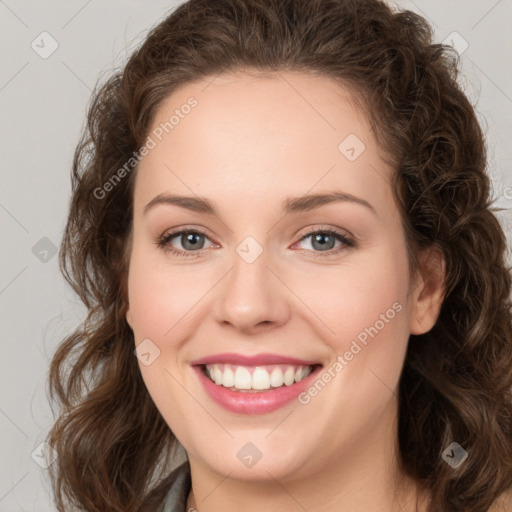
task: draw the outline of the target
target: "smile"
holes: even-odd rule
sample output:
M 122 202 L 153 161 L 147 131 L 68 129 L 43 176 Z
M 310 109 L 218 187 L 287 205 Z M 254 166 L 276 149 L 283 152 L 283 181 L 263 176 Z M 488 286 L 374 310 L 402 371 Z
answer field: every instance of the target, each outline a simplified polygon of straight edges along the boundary
M 226 353 L 206 357 L 196 360 L 191 363 L 192 368 L 196 373 L 208 399 L 230 412 L 241 414 L 264 414 L 273 412 L 293 402 L 313 381 L 323 365 L 314 361 L 310 361 L 272 354 L 260 354 L 251 356 L 240 354 Z
M 302 380 L 312 372 L 314 366 L 294 365 L 285 365 L 247 366 L 224 364 L 203 365 L 204 374 L 212 380 L 216 385 L 225 387 L 234 391 L 250 392 L 268 390 L 272 388 L 277 388 L 285 386 L 290 386 Z

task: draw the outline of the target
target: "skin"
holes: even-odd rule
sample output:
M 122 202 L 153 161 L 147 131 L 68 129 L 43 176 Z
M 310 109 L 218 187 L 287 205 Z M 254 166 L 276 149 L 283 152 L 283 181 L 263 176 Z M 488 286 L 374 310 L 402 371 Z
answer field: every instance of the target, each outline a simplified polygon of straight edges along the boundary
M 438 317 L 443 295 L 444 267 L 442 256 L 433 249 L 420 252 L 421 272 L 411 281 L 403 227 L 390 185 L 392 169 L 385 164 L 366 119 L 354 105 L 350 91 L 326 78 L 291 71 L 261 75 L 238 72 L 187 84 L 171 94 L 155 113 L 152 131 L 193 95 L 199 103 L 144 158 L 138 167 L 134 191 L 133 241 L 130 255 L 127 321 L 133 330 L 136 346 L 148 337 L 161 351 L 150 366 L 139 365 L 147 389 L 166 422 L 189 454 L 193 489 L 187 504 L 202 512 L 279 510 L 284 511 L 412 511 L 419 486 L 398 471 L 396 451 L 397 389 L 409 336 L 429 331 Z M 226 411 L 209 398 L 189 363 L 197 358 L 224 352 L 248 354 L 273 353 L 320 362 L 326 368 L 347 351 L 357 335 L 373 324 L 397 301 L 403 308 L 306 406 L 295 401 L 272 413 L 246 416 Z M 280 205 L 285 198 L 339 190 L 367 201 L 375 211 L 354 202 L 334 202 L 310 211 L 283 215 Z M 157 246 L 157 240 L 172 229 L 184 227 L 206 231 L 198 257 L 181 258 Z M 144 214 L 144 208 L 156 195 L 164 193 L 203 197 L 215 203 L 219 216 L 190 211 L 173 204 L 159 204 Z M 300 240 L 312 228 L 336 230 L 356 240 L 356 248 L 336 242 L 328 256 L 309 238 Z M 247 236 L 252 236 L 264 251 L 253 263 L 247 263 L 235 250 Z M 337 147 L 351 133 L 365 144 L 365 150 L 352 162 Z M 249 469 L 236 456 L 247 442 L 255 444 L 263 457 Z M 171 242 L 175 249 L 185 251 L 180 235 Z

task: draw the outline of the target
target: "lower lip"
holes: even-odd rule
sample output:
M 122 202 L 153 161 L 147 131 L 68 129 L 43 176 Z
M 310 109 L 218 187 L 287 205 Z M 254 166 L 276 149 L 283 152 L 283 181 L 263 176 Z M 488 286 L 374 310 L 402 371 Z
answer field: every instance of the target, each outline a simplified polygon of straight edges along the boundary
M 307 377 L 300 381 L 289 386 L 285 386 L 257 392 L 233 391 L 225 387 L 216 384 L 204 374 L 200 366 L 194 367 L 205 390 L 210 397 L 218 404 L 229 411 L 241 414 L 263 414 L 272 412 L 283 407 L 297 398 L 297 396 L 307 388 L 315 377 L 321 367 L 315 368 Z

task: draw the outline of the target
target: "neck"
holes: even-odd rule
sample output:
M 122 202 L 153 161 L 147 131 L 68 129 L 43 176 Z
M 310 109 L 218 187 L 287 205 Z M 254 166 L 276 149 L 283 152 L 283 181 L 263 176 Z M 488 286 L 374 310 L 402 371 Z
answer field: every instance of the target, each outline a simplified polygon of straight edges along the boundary
M 216 473 L 199 461 L 189 456 L 192 480 L 192 489 L 187 502 L 187 511 L 208 512 L 220 511 L 231 512 L 242 510 L 246 512 L 258 512 L 262 510 L 279 510 L 283 512 L 296 512 L 300 509 L 317 512 L 331 512 L 335 510 L 358 512 L 377 510 L 384 512 L 423 512 L 427 510 L 425 497 L 421 502 L 419 485 L 398 471 L 396 403 L 389 410 L 378 428 L 371 428 L 359 433 L 343 451 L 336 454 L 326 454 L 320 466 L 307 471 L 277 480 L 268 471 L 269 479 L 255 482 L 237 479 L 232 472 L 227 476 Z

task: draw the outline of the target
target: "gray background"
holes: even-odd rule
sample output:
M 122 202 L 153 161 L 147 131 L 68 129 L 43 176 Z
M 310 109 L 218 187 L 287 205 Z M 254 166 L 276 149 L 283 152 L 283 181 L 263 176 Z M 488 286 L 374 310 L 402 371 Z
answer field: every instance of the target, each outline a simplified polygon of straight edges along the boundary
M 53 421 L 46 395 L 46 380 L 49 361 L 59 341 L 82 320 L 84 309 L 68 288 L 58 270 L 58 259 L 54 252 L 60 244 L 70 196 L 70 171 L 73 152 L 83 125 L 90 93 L 99 76 L 124 63 L 127 55 L 143 38 L 146 32 L 179 2 L 156 0 L 151 2 L 111 0 L 107 3 L 96 0 L 48 1 L 0 0 L 1 67 L 0 71 L 1 147 L 0 229 L 2 234 L 0 276 L 1 351 L 0 362 L 0 512 L 35 511 L 54 511 L 46 470 L 37 464 L 37 450 Z M 467 93 L 477 106 L 477 111 L 487 135 L 489 150 L 489 166 L 495 188 L 496 206 L 510 208 L 512 204 L 511 142 L 512 138 L 512 72 L 510 64 L 512 0 L 401 0 L 397 4 L 423 15 L 433 24 L 438 43 L 449 37 L 460 50 L 465 39 L 469 46 L 461 54 L 462 80 Z M 39 35 L 46 30 L 58 44 L 58 49 L 44 60 L 31 46 L 33 40 L 39 53 L 51 50 L 51 38 Z M 501 212 L 499 216 L 510 240 L 512 221 L 511 212 Z

